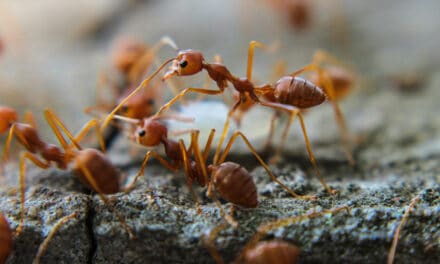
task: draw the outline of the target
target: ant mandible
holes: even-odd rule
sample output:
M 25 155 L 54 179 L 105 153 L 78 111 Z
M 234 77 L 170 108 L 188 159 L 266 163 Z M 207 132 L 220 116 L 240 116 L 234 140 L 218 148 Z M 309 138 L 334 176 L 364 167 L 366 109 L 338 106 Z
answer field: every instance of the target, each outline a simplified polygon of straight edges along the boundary
M 93 119 L 86 124 L 75 137 L 73 136 L 60 119 L 55 114 L 52 110 L 46 109 L 44 114 L 47 121 L 61 145 L 62 149 L 55 145 L 44 142 L 39 135 L 35 125 L 15 122 L 10 125 L 9 134 L 5 145 L 4 154 L 4 160 L 7 160 L 9 150 L 11 142 L 14 136 L 27 150 L 20 155 L 20 175 L 21 207 L 21 216 L 20 223 L 17 229 L 18 234 L 22 231 L 24 223 L 25 193 L 25 182 L 26 160 L 29 160 L 37 166 L 43 169 L 49 169 L 53 162 L 61 169 L 66 170 L 69 164 L 73 164 L 73 171 L 82 183 L 97 193 L 104 202 L 110 206 L 119 219 L 122 224 L 129 234 L 131 238 L 134 238 L 133 231 L 129 228 L 124 219 L 111 204 L 105 194 L 112 194 L 116 193 L 120 190 L 119 181 L 119 171 L 105 156 L 101 151 L 90 148 L 83 149 L 78 143 L 84 138 L 90 129 L 95 128 L 97 132 L 101 146 L 104 149 L 103 141 L 97 120 Z M 70 146 L 61 133 L 64 132 L 72 143 Z M 38 153 L 42 158 L 37 157 Z
M 222 94 L 230 82 L 238 93 L 240 97 L 228 113 L 224 126 L 223 132 L 218 145 L 221 146 L 225 140 L 229 125 L 229 120 L 238 107 L 250 100 L 258 104 L 280 111 L 286 111 L 292 116 L 298 116 L 310 160 L 321 183 L 330 194 L 334 194 L 337 192 L 331 189 L 322 178 L 313 154 L 310 142 L 308 138 L 302 114 L 299 108 L 306 108 L 315 106 L 321 104 L 326 100 L 326 96 L 323 90 L 312 83 L 301 78 L 295 76 L 308 69 L 306 67 L 294 72 L 288 76 L 282 77 L 279 81 L 274 84 L 264 84 L 256 87 L 252 82 L 252 69 L 254 50 L 255 47 L 266 48 L 265 44 L 255 41 L 251 41 L 249 47 L 247 65 L 247 73 L 246 78 L 240 78 L 231 74 L 227 67 L 219 63 L 206 63 L 201 52 L 193 50 L 180 50 L 176 58 L 172 58 L 166 61 L 151 75 L 146 79 L 111 112 L 104 121 L 101 128 L 105 127 L 114 115 L 122 106 L 127 101 L 150 82 L 152 78 L 160 72 L 169 62 L 173 61 L 171 68 L 163 77 L 164 81 L 174 75 L 183 76 L 196 74 L 202 70 L 206 70 L 211 79 L 215 81 L 220 90 L 212 90 L 200 88 L 187 88 L 182 91 L 167 103 L 160 108 L 156 115 L 158 116 L 170 107 L 188 92 L 193 92 L 210 95 Z M 274 98 L 276 102 L 264 101 L 260 100 L 260 96 L 268 96 Z M 214 163 L 218 160 L 220 148 L 218 147 L 214 157 Z
M 286 264 L 297 263 L 300 253 L 300 249 L 296 246 L 283 240 L 259 241 L 272 230 L 301 222 L 302 221 L 316 218 L 323 215 L 331 213 L 332 214 L 337 213 L 343 210 L 349 210 L 348 206 L 343 206 L 332 209 L 315 212 L 298 216 L 289 217 L 276 220 L 260 225 L 257 229 L 257 233 L 253 236 L 243 248 L 233 263 L 275 263 Z M 206 235 L 201 238 L 203 242 L 212 256 L 218 264 L 223 264 L 224 262 L 214 245 L 214 241 L 220 232 L 227 227 L 224 223 L 215 227 Z

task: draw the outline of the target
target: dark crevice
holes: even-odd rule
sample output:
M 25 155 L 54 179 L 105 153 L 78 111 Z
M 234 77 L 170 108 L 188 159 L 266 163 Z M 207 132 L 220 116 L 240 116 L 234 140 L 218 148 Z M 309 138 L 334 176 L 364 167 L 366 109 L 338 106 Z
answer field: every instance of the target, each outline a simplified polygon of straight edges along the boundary
M 93 206 L 93 198 L 91 198 L 88 203 L 88 208 L 86 218 L 86 226 L 90 243 L 90 248 L 88 256 L 88 263 L 93 263 L 93 258 L 95 254 L 97 247 L 97 243 L 94 234 L 93 221 L 96 213 Z

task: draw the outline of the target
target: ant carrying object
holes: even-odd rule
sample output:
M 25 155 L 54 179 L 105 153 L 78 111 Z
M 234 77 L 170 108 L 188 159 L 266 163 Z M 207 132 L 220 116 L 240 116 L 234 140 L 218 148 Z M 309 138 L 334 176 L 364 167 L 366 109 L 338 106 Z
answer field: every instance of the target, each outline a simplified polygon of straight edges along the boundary
M 261 42 L 251 41 L 249 47 L 247 73 L 246 78 L 240 78 L 232 75 L 226 67 L 220 63 L 206 63 L 201 52 L 193 50 L 180 50 L 176 58 L 172 58 L 166 61 L 151 75 L 146 79 L 109 114 L 102 124 L 102 129 L 106 126 L 113 116 L 122 106 L 127 101 L 141 89 L 147 85 L 153 77 L 159 73 L 169 62 L 173 61 L 171 68 L 164 76 L 163 79 L 167 79 L 174 75 L 183 76 L 196 74 L 202 70 L 206 70 L 210 78 L 216 82 L 219 90 L 212 90 L 200 88 L 186 88 L 167 103 L 162 106 L 156 114 L 158 116 L 168 109 L 188 92 L 193 92 L 210 95 L 222 94 L 230 82 L 239 94 L 239 98 L 228 113 L 224 126 L 223 132 L 218 145 L 221 146 L 226 137 L 229 126 L 229 120 L 235 111 L 242 105 L 250 101 L 273 109 L 279 111 L 287 111 L 292 118 L 298 116 L 299 119 L 310 160 L 321 183 L 329 193 L 333 194 L 337 191 L 331 189 L 322 178 L 315 160 L 307 134 L 302 114 L 301 109 L 315 106 L 320 104 L 326 100 L 326 96 L 324 91 L 312 83 L 301 78 L 295 76 L 308 69 L 307 66 L 289 75 L 282 78 L 274 84 L 264 84 L 256 87 L 252 82 L 252 69 L 254 50 L 255 47 L 266 48 Z M 214 157 L 214 164 L 219 156 L 220 147 L 218 147 Z M 261 100 L 264 96 L 274 98 L 274 102 Z
M 21 233 L 24 222 L 25 194 L 25 185 L 26 159 L 43 169 L 49 169 L 54 162 L 58 168 L 64 170 L 68 168 L 68 165 L 72 164 L 72 170 L 82 183 L 97 193 L 104 202 L 109 205 L 118 217 L 120 221 L 128 232 L 131 238 L 135 238 L 133 232 L 127 225 L 124 219 L 109 202 L 105 194 L 113 194 L 120 191 L 119 180 L 119 171 L 105 156 L 101 151 L 90 148 L 83 149 L 78 143 L 84 138 L 90 129 L 95 128 L 97 132 L 101 146 L 104 148 L 103 140 L 99 128 L 97 120 L 91 120 L 84 126 L 76 136 L 73 136 L 57 116 L 51 110 L 47 109 L 44 113 L 46 119 L 61 145 L 61 148 L 55 145 L 44 142 L 40 137 L 34 123 L 30 124 L 14 122 L 10 124 L 9 134 L 5 145 L 4 154 L 4 160 L 7 160 L 9 149 L 12 140 L 14 136 L 27 150 L 20 155 L 20 180 L 21 202 L 21 216 L 20 223 L 17 229 L 17 233 Z M 62 134 L 63 131 L 72 143 L 69 145 Z
M 14 235 L 5 216 L 0 212 L 0 264 L 5 264 L 8 258 L 12 251 L 13 247 L 13 239 Z M 33 261 L 33 264 L 39 264 L 42 257 L 46 251 L 50 241 L 62 225 L 66 223 L 69 220 L 76 217 L 77 213 L 75 212 L 71 214 L 63 217 L 58 221 L 42 243 L 41 243 L 36 256 Z M 15 236 L 19 234 L 17 234 L 17 232 Z
M 164 146 L 166 155 L 169 160 L 162 158 L 155 150 L 149 150 L 145 155 L 141 167 L 139 171 L 128 188 L 133 187 L 139 177 L 143 175 L 148 161 L 151 156 L 155 157 L 163 166 L 173 171 L 179 170 L 183 167 L 185 171 L 188 187 L 197 205 L 198 211 L 200 212 L 199 202 L 192 188 L 192 183 L 197 182 L 201 187 L 208 186 L 207 195 L 214 200 L 220 209 L 222 214 L 230 224 L 237 227 L 237 223 L 228 215 L 226 215 L 213 191 L 214 190 L 224 199 L 236 205 L 248 208 L 253 208 L 258 205 L 257 190 L 252 178 L 248 171 L 239 164 L 232 162 L 224 162 L 231 148 L 237 137 L 241 137 L 244 141 L 250 150 L 269 175 L 272 180 L 276 182 L 293 196 L 297 198 L 308 199 L 315 199 L 315 196 L 302 196 L 297 194 L 277 179 L 272 173 L 245 136 L 240 132 L 234 133 L 226 146 L 220 159 L 207 166 L 206 163 L 214 136 L 216 130 L 212 129 L 208 138 L 207 142 L 203 151 L 200 149 L 198 136 L 200 131 L 196 130 L 191 132 L 191 139 L 190 146 L 187 148 L 182 140 L 176 141 L 168 138 L 168 130 L 165 124 L 159 120 L 166 117 L 152 117 L 141 120 L 135 120 L 115 115 L 112 117 L 134 123 L 137 127 L 134 137 L 141 146 L 152 147 L 162 144 Z
M 260 241 L 272 230 L 290 225 L 331 213 L 332 214 L 337 213 L 343 210 L 349 210 L 349 207 L 344 206 L 336 208 L 297 216 L 289 217 L 276 220 L 263 224 L 258 227 L 257 232 L 248 242 L 243 248 L 233 263 L 250 263 L 254 264 L 259 263 L 273 263 L 288 264 L 297 263 L 300 254 L 300 250 L 297 246 L 282 240 Z M 224 263 L 223 259 L 215 247 L 214 242 L 220 231 L 221 231 L 228 226 L 224 224 L 215 227 L 207 234 L 202 237 L 203 242 L 212 256 L 218 264 L 222 264 Z

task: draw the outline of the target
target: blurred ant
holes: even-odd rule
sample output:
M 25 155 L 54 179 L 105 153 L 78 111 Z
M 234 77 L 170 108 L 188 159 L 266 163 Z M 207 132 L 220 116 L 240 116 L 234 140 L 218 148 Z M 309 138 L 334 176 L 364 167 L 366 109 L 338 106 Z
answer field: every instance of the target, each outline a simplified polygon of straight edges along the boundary
M 101 72 L 99 76 L 97 88 L 97 105 L 85 109 L 85 113 L 90 113 L 95 110 L 105 111 L 109 111 L 131 92 L 142 80 L 144 76 L 153 64 L 157 53 L 163 46 L 167 45 L 176 50 L 178 49 L 175 43 L 168 37 L 163 37 L 160 41 L 151 47 L 149 47 L 145 44 L 129 38 L 122 38 L 116 41 L 111 54 L 111 60 L 113 67 L 119 74 L 122 77 L 120 81 L 111 80 L 109 75 Z M 151 84 L 148 90 L 144 90 L 125 102 L 118 114 L 131 118 L 140 119 L 151 116 L 156 110 L 156 106 L 161 104 L 163 95 L 162 90 L 162 84 L 159 82 Z M 105 145 L 109 148 L 120 131 L 120 127 L 116 125 L 105 135 Z M 108 98 L 108 91 L 102 92 L 102 87 L 108 87 L 112 88 L 112 100 L 104 100 L 104 93 Z M 171 90 L 173 87 L 169 82 Z
M 13 232 L 10 228 L 9 224 L 5 216 L 0 212 L 0 264 L 5 264 L 7 259 L 11 253 L 13 248 L 13 236 L 14 238 Z M 77 211 L 71 214 L 63 217 L 55 224 L 53 228 L 41 244 L 37 252 L 37 254 L 33 262 L 35 264 L 39 264 L 41 258 L 44 254 L 50 241 L 56 233 L 60 227 L 64 224 L 69 220 L 77 216 Z
M 293 28 L 298 31 L 302 31 L 308 29 L 312 21 L 312 15 L 313 5 L 310 0 L 270 0 L 266 1 L 289 20 L 288 21 Z
M 329 213 L 333 214 L 343 210 L 349 210 L 349 207 L 345 206 L 336 208 L 297 216 L 284 218 L 276 220 L 263 224 L 258 227 L 257 232 L 248 242 L 243 248 L 233 263 L 275 263 L 286 264 L 297 263 L 300 254 L 300 250 L 297 246 L 282 240 L 277 239 L 269 241 L 260 241 L 269 232 L 274 229 L 279 228 L 298 223 L 302 221 L 312 219 Z M 202 240 L 205 245 L 212 256 L 218 264 L 223 264 L 224 262 L 214 245 L 214 241 L 220 232 L 227 227 L 224 223 L 212 229 L 207 235 L 203 235 Z
M 21 204 L 21 216 L 20 223 L 17 229 L 17 233 L 21 233 L 24 222 L 25 194 L 25 184 L 26 160 L 29 160 L 37 166 L 43 169 L 49 169 L 54 162 L 59 169 L 66 170 L 69 164 L 73 165 L 72 170 L 83 184 L 97 193 L 104 202 L 110 206 L 128 232 L 131 238 L 135 238 L 132 230 L 128 227 L 123 218 L 110 203 L 105 194 L 113 194 L 120 191 L 119 180 L 119 171 L 105 156 L 101 151 L 90 148 L 83 149 L 78 143 L 84 138 L 90 129 L 96 128 L 100 143 L 103 150 L 105 148 L 97 120 L 94 119 L 88 122 L 79 132 L 76 136 L 73 136 L 60 119 L 50 109 L 44 111 L 45 118 L 63 148 L 44 142 L 40 137 L 34 124 L 30 124 L 14 122 L 10 124 L 9 134 L 4 149 L 4 160 L 7 160 L 9 150 L 11 142 L 14 136 L 27 150 L 20 155 L 20 176 Z M 70 146 L 61 133 L 64 132 L 72 143 Z
M 236 205 L 248 208 L 252 208 L 257 207 L 258 203 L 257 190 L 252 178 L 248 171 L 239 164 L 232 162 L 224 162 L 233 144 L 237 137 L 241 137 L 244 141 L 252 153 L 267 172 L 270 178 L 291 194 L 293 197 L 305 199 L 315 199 L 315 196 L 302 196 L 297 194 L 277 179 L 257 153 L 245 135 L 240 132 L 234 133 L 226 146 L 220 159 L 207 166 L 206 163 L 214 136 L 215 130 L 211 130 L 203 152 L 199 146 L 199 130 L 191 131 L 191 139 L 190 146 L 187 148 L 182 140 L 177 141 L 168 138 L 168 130 L 165 124 L 159 120 L 168 117 L 152 117 L 141 120 L 136 120 L 116 115 L 112 117 L 138 125 L 134 135 L 136 142 L 147 147 L 154 147 L 162 144 L 164 146 L 166 155 L 168 160 L 164 159 L 155 150 L 149 150 L 145 155 L 141 167 L 132 182 L 127 189 L 131 189 L 134 185 L 139 177 L 143 175 L 148 161 L 151 156 L 155 157 L 162 165 L 172 171 L 180 170 L 183 166 L 186 174 L 187 184 L 192 196 L 196 202 L 199 213 L 200 211 L 199 202 L 192 188 L 192 183 L 197 182 L 201 187 L 208 186 L 207 195 L 214 200 L 229 223 L 235 226 L 237 225 L 233 219 L 224 212 L 217 198 L 213 192 L 214 189 L 222 198 Z M 194 159 L 190 158 L 194 155 Z
M 308 69 L 307 66 L 285 77 L 282 77 L 276 84 L 264 84 L 256 87 L 252 82 L 252 69 L 254 50 L 255 47 L 268 48 L 261 43 L 256 41 L 251 41 L 249 46 L 246 78 L 240 78 L 232 75 L 226 67 L 220 63 L 206 63 L 201 52 L 193 50 L 180 50 L 176 58 L 172 58 L 166 61 L 151 75 L 146 79 L 111 112 L 104 121 L 101 128 L 105 127 L 114 115 L 122 106 L 127 101 L 150 82 L 152 78 L 160 72 L 169 62 L 173 61 L 171 69 L 164 74 L 163 80 L 167 79 L 174 75 L 180 76 L 193 75 L 203 70 L 206 70 L 211 79 L 215 81 L 220 90 L 214 90 L 199 88 L 186 88 L 167 103 L 162 106 L 156 114 L 157 117 L 170 107 L 188 92 L 193 92 L 210 95 L 222 94 L 230 82 L 239 94 L 239 98 L 228 113 L 224 126 L 223 132 L 218 145 L 221 146 L 226 137 L 229 126 L 229 120 L 235 111 L 242 105 L 250 101 L 280 111 L 287 111 L 292 118 L 298 116 L 309 156 L 310 160 L 321 183 L 329 193 L 333 194 L 337 191 L 331 189 L 322 178 L 315 160 L 307 134 L 302 114 L 300 109 L 315 106 L 322 103 L 327 99 L 324 91 L 312 83 L 301 78 L 295 76 Z M 259 98 L 264 96 L 274 98 L 274 101 L 264 101 Z M 220 147 L 218 147 L 214 157 L 214 164 L 219 156 Z
M 400 232 L 402 228 L 406 222 L 412 209 L 413 209 L 420 200 L 420 195 L 418 195 L 413 198 L 405 211 L 405 212 L 400 223 L 395 231 L 393 238 L 392 244 L 388 255 L 387 264 L 393 264 L 397 246 L 398 241 L 400 236 Z

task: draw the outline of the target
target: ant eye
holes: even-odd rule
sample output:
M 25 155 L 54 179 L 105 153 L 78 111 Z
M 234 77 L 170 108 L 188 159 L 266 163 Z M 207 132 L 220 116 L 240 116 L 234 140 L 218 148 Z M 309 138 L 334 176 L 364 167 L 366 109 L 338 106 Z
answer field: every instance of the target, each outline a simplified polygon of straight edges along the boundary
M 139 136 L 141 137 L 145 136 L 146 132 L 145 130 L 140 130 L 138 133 Z
M 154 99 L 149 99 L 147 102 L 148 105 L 154 105 L 155 103 Z
M 181 68 L 185 68 L 188 64 L 188 63 L 186 60 L 184 61 L 179 64 Z

